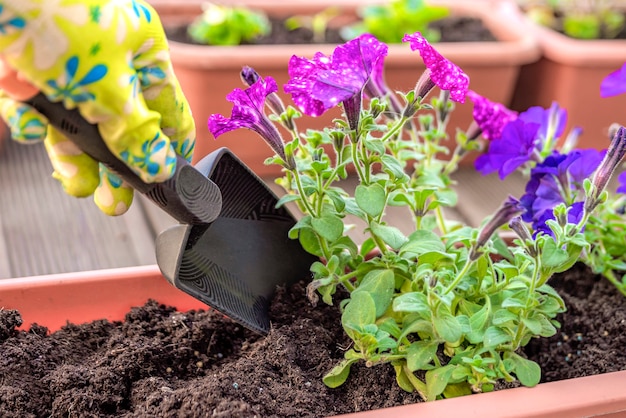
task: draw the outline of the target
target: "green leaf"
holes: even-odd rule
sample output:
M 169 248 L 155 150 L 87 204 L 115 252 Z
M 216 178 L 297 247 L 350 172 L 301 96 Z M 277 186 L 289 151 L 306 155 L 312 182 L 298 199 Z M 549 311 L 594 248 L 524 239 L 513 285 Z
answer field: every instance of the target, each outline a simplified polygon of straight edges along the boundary
M 495 326 L 489 326 L 485 332 L 484 336 L 483 343 L 485 347 L 496 347 L 500 345 L 504 344 L 512 340 L 512 337 L 502 329 Z
M 377 183 L 374 183 L 367 186 L 363 185 L 358 185 L 355 190 L 355 199 L 358 206 L 369 215 L 374 218 L 378 217 L 384 210 L 386 202 L 386 193 L 384 187 Z
M 453 260 L 454 256 L 445 252 L 439 252 L 433 251 L 431 252 L 423 253 L 419 258 L 419 263 L 420 265 L 424 264 L 428 264 L 432 265 L 442 260 Z
M 538 334 L 542 337 L 546 337 L 547 338 L 551 337 L 557 333 L 557 330 L 550 320 L 545 316 L 540 314 L 539 319 L 539 320 L 541 324 L 541 329 Z
M 343 233 L 343 223 L 341 219 L 336 215 L 327 213 L 318 218 L 311 218 L 311 225 L 315 231 L 323 238 L 331 242 L 341 237 Z
M 542 248 L 541 257 L 541 262 L 543 267 L 550 268 L 556 268 L 567 261 L 569 257 L 567 251 L 563 249 L 556 246 L 556 242 L 552 239 L 546 239 Z
M 376 222 L 372 222 L 371 227 L 372 232 L 379 237 L 388 245 L 395 250 L 399 250 L 402 246 L 407 240 L 406 236 L 401 232 L 398 228 L 386 225 L 382 225 Z
M 301 196 L 297 194 L 286 194 L 280 198 L 276 205 L 276 207 L 280 207 L 290 202 L 301 200 Z
M 401 179 L 407 176 L 401 164 L 393 157 L 386 154 L 380 156 L 383 167 L 383 169 L 392 176 L 397 179 Z
M 395 364 L 393 365 L 396 375 L 396 381 L 401 388 L 407 392 L 410 393 L 414 392 L 415 389 L 411 381 L 407 376 L 402 364 Z
M 395 276 L 393 270 L 385 269 L 383 270 L 373 270 L 367 273 L 362 280 L 357 289 L 357 291 L 367 291 L 373 299 L 376 307 L 376 318 L 380 317 L 387 309 L 391 303 L 393 297 L 395 285 Z
M 385 147 L 384 143 L 380 139 L 371 137 L 367 137 L 363 142 L 365 146 L 368 150 L 372 151 L 377 154 L 381 155 L 385 154 Z
M 310 253 L 319 257 L 323 257 L 323 252 L 319 241 L 319 237 L 314 233 L 313 229 L 309 228 L 299 230 L 299 236 L 298 234 L 299 241 L 304 250 Z
M 396 312 L 414 312 L 422 314 L 425 318 L 430 316 L 430 309 L 427 298 L 423 293 L 417 292 L 408 292 L 410 293 L 405 293 L 398 296 L 393 300 L 393 310 Z
M 440 190 L 436 192 L 437 202 L 444 206 L 451 207 L 456 206 L 458 198 L 457 193 L 453 190 Z
M 333 189 L 332 188 L 326 191 L 326 195 L 333 203 L 335 209 L 339 212 L 343 212 L 346 205 L 345 200 L 345 196 L 343 195 L 341 190 Z
M 524 386 L 531 387 L 535 386 L 540 382 L 541 374 L 541 370 L 539 365 L 533 361 L 525 358 L 511 351 L 505 361 L 510 364 L 510 368 Z
M 378 324 L 378 328 L 380 332 L 385 332 L 391 335 L 397 340 L 399 339 L 402 332 L 395 319 L 390 317 L 387 317 L 380 320 Z M 394 346 L 398 344 L 394 340 Z
M 508 308 L 510 307 L 515 308 L 526 308 L 526 300 L 528 289 L 523 289 L 516 292 L 508 297 L 503 301 L 501 306 Z
M 399 254 L 408 253 L 413 253 L 419 256 L 424 253 L 431 252 L 440 252 L 445 253 L 445 246 L 438 235 L 431 231 L 421 230 L 417 230 L 410 235 L 407 242 L 399 249 Z
M 518 316 L 512 312 L 506 309 L 499 309 L 495 311 L 492 319 L 492 323 L 497 326 L 502 326 L 510 322 L 516 321 L 518 318 Z
M 406 356 L 407 366 L 411 372 L 418 370 L 422 370 L 426 365 L 430 363 L 436 354 L 439 344 L 435 341 L 429 340 L 431 341 L 417 341 L 412 343 L 407 350 Z
M 483 341 L 484 333 L 489 317 L 490 313 L 490 306 L 489 299 L 487 299 L 488 302 L 477 312 L 473 314 L 469 317 L 469 323 L 471 331 L 467 336 L 468 340 L 473 344 L 477 344 Z
M 351 358 L 349 359 L 344 359 L 337 365 L 327 374 L 323 377 L 323 381 L 325 385 L 331 388 L 336 388 L 343 384 L 349 376 L 351 365 L 358 360 L 355 358 Z
M 413 319 L 405 324 L 403 328 L 402 333 L 398 339 L 398 341 L 412 333 L 417 333 L 423 335 L 433 336 L 434 334 L 432 323 L 430 320 L 422 319 Z
M 424 187 L 438 189 L 444 189 L 446 186 L 441 177 L 439 171 L 428 170 L 424 170 L 417 178 L 416 184 L 419 186 Z
M 448 307 L 444 304 L 440 303 L 436 310 L 436 314 L 433 318 L 433 325 L 438 335 L 446 341 L 452 343 L 457 341 L 461 338 L 462 332 L 462 327 L 456 317 L 452 315 Z
M 360 329 L 367 325 L 375 323 L 376 317 L 376 308 L 374 300 L 369 292 L 356 290 L 351 295 L 342 315 L 342 323 L 347 334 L 352 337 L 354 334 L 353 330 Z
M 540 333 L 542 329 L 542 324 L 541 320 L 534 318 L 522 318 L 522 322 L 528 329 L 532 334 L 536 335 L 540 334 Z
M 457 397 L 464 396 L 472 394 L 471 386 L 466 382 L 462 382 L 460 383 L 448 384 L 444 390 L 443 395 L 446 399 Z
M 425 376 L 426 384 L 426 400 L 429 401 L 435 400 L 445 389 L 456 366 L 449 364 L 448 365 L 427 371 Z

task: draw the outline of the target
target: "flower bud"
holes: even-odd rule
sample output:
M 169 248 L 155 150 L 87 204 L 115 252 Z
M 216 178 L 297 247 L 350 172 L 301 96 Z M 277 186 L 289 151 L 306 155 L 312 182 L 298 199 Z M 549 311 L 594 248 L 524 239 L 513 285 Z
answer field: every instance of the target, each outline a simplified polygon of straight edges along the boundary
M 476 241 L 470 251 L 469 257 L 473 261 L 479 258 L 481 254 L 480 249 L 485 246 L 495 231 L 502 226 L 509 223 L 512 218 L 522 212 L 522 208 L 519 201 L 510 195 L 493 216 L 483 227 L 480 232 Z
M 525 244 L 529 242 L 533 242 L 533 240 L 530 232 L 526 225 L 522 220 L 520 216 L 516 216 L 509 222 L 509 226 L 518 236 Z M 534 246 L 530 247 L 526 246 L 528 253 L 533 257 L 537 256 L 537 251 Z
M 270 108 L 272 112 L 278 116 L 282 115 L 285 111 L 285 106 L 280 98 L 277 93 L 273 92 L 266 97 L 266 105 Z M 251 86 L 257 82 L 261 77 L 253 68 L 248 66 L 244 66 L 240 73 L 240 77 L 244 84 Z M 292 118 L 288 118 L 283 120 L 283 121 L 288 129 L 293 129 L 294 127 Z
M 605 156 L 598 168 L 595 172 L 592 181 L 592 185 L 585 202 L 584 210 L 589 212 L 593 211 L 598 204 L 601 203 L 601 197 L 615 170 L 621 162 L 626 154 L 626 129 L 622 126 L 617 129 Z

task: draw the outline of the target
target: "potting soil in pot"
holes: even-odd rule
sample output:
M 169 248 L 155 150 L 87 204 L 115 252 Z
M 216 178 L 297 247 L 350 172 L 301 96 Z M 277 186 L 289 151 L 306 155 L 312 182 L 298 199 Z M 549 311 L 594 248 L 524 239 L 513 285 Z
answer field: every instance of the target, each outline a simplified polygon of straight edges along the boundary
M 82 325 L 69 325 L 49 336 L 45 328 L 34 325 L 27 331 L 16 331 L 21 319 L 16 311 L 0 310 L 0 416 L 39 417 L 90 416 L 154 417 L 158 416 L 219 417 L 318 417 L 416 402 L 420 401 L 417 395 L 404 392 L 396 384 L 392 366 L 384 365 L 368 368 L 361 364 L 355 365 L 346 384 L 337 389 L 328 389 L 320 380 L 342 357 L 349 344 L 341 328 L 338 308 L 324 305 L 311 307 L 302 284 L 280 291 L 272 307 L 273 328 L 268 337 L 261 337 L 241 327 L 214 311 L 180 312 L 152 301 L 128 313 L 124 322 L 97 321 Z M 563 325 L 559 333 L 552 338 L 534 341 L 527 347 L 527 355 L 542 365 L 544 382 L 626 369 L 623 348 L 626 344 L 626 299 L 605 280 L 580 267 L 553 278 L 552 283 L 562 295 L 570 310 L 558 318 Z
M 496 39 L 490 31 L 485 27 L 480 19 L 469 18 L 465 17 L 450 17 L 429 24 L 431 28 L 439 30 L 441 34 L 441 42 L 485 42 L 496 41 Z M 254 41 L 254 44 L 266 44 L 270 45 L 283 44 L 308 44 L 315 43 L 313 33 L 309 28 L 300 28 L 293 30 L 286 29 L 284 20 L 272 18 L 270 21 L 272 29 L 269 35 L 260 37 Z M 187 26 L 180 26 L 176 27 L 166 28 L 167 37 L 172 40 L 185 43 L 195 43 L 187 34 Z M 327 28 L 325 36 L 324 43 L 339 44 L 346 42 L 340 35 L 339 30 L 332 28 Z M 296 49 L 293 53 L 297 54 Z

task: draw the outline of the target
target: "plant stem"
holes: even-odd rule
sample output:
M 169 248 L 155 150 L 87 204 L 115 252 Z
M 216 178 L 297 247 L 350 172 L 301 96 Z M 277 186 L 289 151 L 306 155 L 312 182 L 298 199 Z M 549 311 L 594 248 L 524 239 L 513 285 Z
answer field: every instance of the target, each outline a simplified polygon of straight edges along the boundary
M 448 162 L 444 168 L 443 174 L 447 176 L 456 171 L 458 167 L 458 164 L 463 158 L 467 153 L 462 153 L 463 149 L 457 145 L 450 160 Z
M 457 275 L 451 284 L 445 289 L 443 293 L 444 295 L 448 293 L 454 289 L 460 282 L 465 275 L 469 270 L 469 269 L 474 262 L 468 257 L 467 258 L 465 264 L 461 270 Z
M 315 211 L 308 200 L 308 198 L 304 192 L 300 177 L 297 169 L 293 169 L 295 170 L 291 170 L 294 176 L 296 183 L 297 188 L 301 198 L 300 200 L 304 206 L 306 210 L 311 216 L 315 217 L 319 216 Z
M 443 235 L 447 234 L 447 229 L 445 225 L 445 219 L 441 206 L 437 206 L 435 210 L 436 218 L 438 227 Z
M 522 319 L 527 318 L 529 311 L 529 305 L 532 299 L 532 295 L 534 294 L 536 286 L 540 276 L 541 266 L 541 258 L 539 254 L 535 258 L 535 268 L 531 277 L 530 284 L 526 298 L 525 307 L 520 310 L 520 321 L 514 338 L 512 342 L 514 351 L 520 346 L 524 331 L 526 327 L 522 320 Z
M 353 162 L 353 166 L 354 165 L 361 183 L 368 184 L 364 182 L 366 181 L 365 175 L 362 170 L 363 170 L 358 159 L 358 154 L 357 143 L 351 142 L 351 153 Z
M 409 119 L 408 117 L 404 116 L 402 116 L 402 117 L 394 121 L 394 123 L 390 129 L 380 138 L 383 143 L 389 140 L 401 129 L 402 129 L 405 124 Z

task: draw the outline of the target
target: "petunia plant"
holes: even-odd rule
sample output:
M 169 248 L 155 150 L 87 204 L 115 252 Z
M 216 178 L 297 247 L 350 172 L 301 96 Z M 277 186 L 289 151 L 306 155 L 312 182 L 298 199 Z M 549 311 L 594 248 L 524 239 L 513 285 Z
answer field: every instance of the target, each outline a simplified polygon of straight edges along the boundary
M 533 338 L 554 336 L 559 326 L 555 316 L 566 309 L 560 296 L 548 283 L 553 274 L 567 270 L 593 248 L 587 225 L 609 201 L 605 190 L 626 149 L 626 129 L 616 129 L 608 152 L 574 150 L 578 129 L 562 139 L 566 113 L 555 104 L 550 109 L 532 108 L 519 114 L 470 90 L 470 80 L 462 69 L 441 55 L 420 33 L 406 34 L 403 41 L 416 52 L 416 68 L 421 58 L 427 70 L 417 76 L 414 90 L 402 93 L 392 91 L 385 82 L 384 67 L 388 46 L 367 33 L 335 48 L 331 55 L 293 56 L 289 63 L 290 80 L 283 87 L 296 106 L 285 106 L 277 94 L 276 82 L 245 67 L 240 75 L 249 88 L 236 90 L 227 97 L 234 104 L 232 116 L 212 115 L 207 126 L 215 137 L 231 129 L 246 128 L 257 132 L 276 152 L 266 163 L 282 166 L 283 176 L 276 181 L 286 192 L 278 204 L 296 204 L 303 215 L 288 235 L 320 259 L 311 266 L 313 278 L 306 292 L 312 302 L 337 303 L 342 312 L 341 325 L 352 342 L 342 361 L 323 378 L 328 387 L 338 387 L 347 380 L 353 363 L 361 362 L 369 367 L 385 363 L 394 369 L 398 385 L 408 391 L 416 391 L 427 400 L 493 390 L 495 382 L 517 380 L 530 387 L 540 381 L 540 367 L 519 350 Z M 518 170 L 530 176 L 524 196 L 507 198 L 496 212 L 477 227 L 447 218 L 446 209 L 458 205 L 453 174 L 466 155 L 483 149 L 475 164 L 482 174 L 497 173 L 503 178 Z M 474 123 L 448 139 L 447 127 L 456 105 L 468 99 L 474 103 Z M 322 130 L 300 129 L 303 114 L 316 117 L 339 105 L 344 115 Z M 415 228 L 408 236 L 390 224 L 387 213 L 390 206 L 403 207 Z M 359 245 L 351 238 L 348 214 L 362 220 L 365 238 Z M 352 194 L 342 188 L 341 180 L 355 175 L 359 182 Z M 500 236 L 503 229 L 518 236 L 510 246 Z

